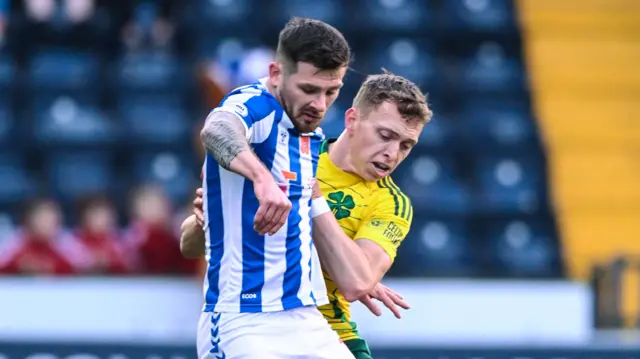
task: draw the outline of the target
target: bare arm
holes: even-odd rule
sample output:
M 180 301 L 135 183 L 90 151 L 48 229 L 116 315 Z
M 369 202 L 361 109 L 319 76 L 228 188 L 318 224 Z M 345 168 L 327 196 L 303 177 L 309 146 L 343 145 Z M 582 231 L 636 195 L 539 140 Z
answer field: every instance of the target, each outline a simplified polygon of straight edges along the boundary
M 342 293 L 346 300 L 352 302 L 371 292 L 379 280 L 372 269 L 369 258 L 356 242 L 347 236 L 339 225 L 331 212 L 328 212 L 313 218 L 313 232 L 314 240 L 323 268 L 330 276 Z
M 180 248 L 182 255 L 186 258 L 199 258 L 205 255 L 205 235 L 201 226 L 197 223 L 195 215 L 191 215 L 184 220 L 181 226 Z
M 252 151 L 246 138 L 246 131 L 244 126 L 240 119 L 234 114 L 220 111 L 211 113 L 207 119 L 201 134 L 201 138 L 208 153 L 210 153 L 221 167 L 241 175 L 246 178 L 255 182 L 271 177 L 268 171 Z

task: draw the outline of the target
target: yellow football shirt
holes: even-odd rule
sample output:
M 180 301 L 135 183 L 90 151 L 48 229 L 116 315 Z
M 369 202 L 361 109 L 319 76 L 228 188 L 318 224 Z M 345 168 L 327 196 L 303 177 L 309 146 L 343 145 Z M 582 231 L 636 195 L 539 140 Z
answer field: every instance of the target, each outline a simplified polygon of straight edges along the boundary
M 373 182 L 367 182 L 356 176 L 343 171 L 333 164 L 327 151 L 330 140 L 324 142 L 321 146 L 317 172 L 317 177 L 322 191 L 332 211 L 343 230 L 352 240 L 361 239 L 368 239 L 380 245 L 394 262 L 397 249 L 409 231 L 413 215 L 413 210 L 409 200 L 389 177 Z M 323 273 L 325 280 L 330 303 L 319 308 L 324 316 L 343 341 L 360 338 L 355 323 L 351 322 L 350 303 L 346 301 L 327 273 Z

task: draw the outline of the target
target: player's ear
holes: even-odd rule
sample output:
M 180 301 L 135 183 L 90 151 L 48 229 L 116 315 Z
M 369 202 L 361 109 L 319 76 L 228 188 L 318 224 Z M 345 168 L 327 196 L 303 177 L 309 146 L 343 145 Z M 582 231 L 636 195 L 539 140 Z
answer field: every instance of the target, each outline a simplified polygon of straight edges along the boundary
M 354 107 L 350 107 L 345 113 L 345 129 L 348 133 L 352 133 L 354 129 L 355 124 L 357 117 L 357 109 Z
M 281 77 L 283 73 L 282 68 L 282 64 L 277 62 L 271 62 L 269 65 L 269 75 L 270 81 L 272 84 L 276 84 L 280 83 Z

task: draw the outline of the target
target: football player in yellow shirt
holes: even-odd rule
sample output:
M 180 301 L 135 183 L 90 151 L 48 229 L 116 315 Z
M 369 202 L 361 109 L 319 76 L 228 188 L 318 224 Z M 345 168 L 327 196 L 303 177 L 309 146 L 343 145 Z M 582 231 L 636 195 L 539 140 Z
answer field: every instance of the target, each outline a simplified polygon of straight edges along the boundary
M 360 300 L 376 315 L 382 314 L 370 298 L 379 299 L 399 317 L 395 304 L 408 309 L 401 296 L 378 283 L 394 262 L 397 249 L 409 231 L 413 215 L 413 208 L 410 201 L 389 176 L 408 155 L 417 142 L 422 129 L 432 116 L 424 95 L 414 83 L 400 76 L 385 73 L 370 76 L 364 81 L 353 102 L 353 106 L 345 112 L 345 131 L 336 139 L 329 139 L 322 144 L 317 169 L 317 183 L 342 231 L 350 240 L 335 239 L 336 233 L 314 230 L 314 240 L 322 265 L 330 303 L 319 308 L 322 313 L 357 359 L 371 359 L 371 354 L 367 344 L 360 336 L 350 316 L 350 302 Z M 195 198 L 196 210 L 194 215 L 186 219 L 182 227 L 181 250 L 186 257 L 198 257 L 204 255 L 204 236 L 202 230 L 201 198 Z M 318 220 L 327 220 L 325 216 L 314 217 L 314 228 Z M 365 271 L 358 265 L 357 261 L 366 261 Z M 315 197 L 322 197 L 317 191 Z

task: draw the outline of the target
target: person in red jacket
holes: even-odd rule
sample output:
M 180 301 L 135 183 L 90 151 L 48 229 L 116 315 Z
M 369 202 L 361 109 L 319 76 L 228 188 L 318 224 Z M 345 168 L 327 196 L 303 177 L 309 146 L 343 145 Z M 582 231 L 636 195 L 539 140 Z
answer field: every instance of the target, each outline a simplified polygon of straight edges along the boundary
M 85 198 L 78 203 L 78 211 L 80 224 L 73 234 L 81 256 L 85 257 L 82 272 L 86 274 L 124 274 L 130 271 L 131 267 L 125 254 L 124 243 L 117 225 L 117 212 L 110 199 L 105 196 L 96 195 Z
M 74 263 L 71 258 L 72 254 L 64 250 L 62 244 L 68 236 L 62 229 L 62 213 L 57 203 L 51 199 L 38 199 L 28 204 L 21 229 L 16 232 L 13 237 L 3 242 L 0 248 L 0 273 L 5 274 L 40 275 L 71 275 L 77 272 Z
M 126 238 L 129 253 L 135 254 L 134 262 L 136 273 L 157 275 L 164 274 L 192 274 L 195 270 L 196 261 L 184 259 L 180 252 L 178 236 L 173 227 L 172 205 L 161 188 L 152 186 L 143 186 L 136 191 L 133 196 L 131 212 L 131 221 Z

